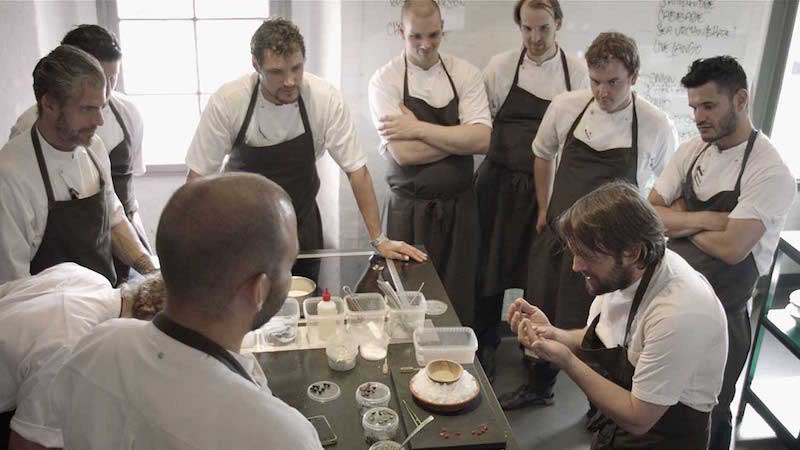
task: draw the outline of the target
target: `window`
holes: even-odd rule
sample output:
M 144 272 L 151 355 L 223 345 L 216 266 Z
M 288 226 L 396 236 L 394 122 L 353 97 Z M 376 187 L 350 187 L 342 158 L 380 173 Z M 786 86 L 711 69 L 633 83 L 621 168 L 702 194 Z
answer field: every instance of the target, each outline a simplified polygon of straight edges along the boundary
M 797 119 L 800 115 L 800 71 L 800 11 L 794 23 L 790 47 L 787 57 L 786 65 L 773 126 L 771 139 L 796 178 L 800 179 L 800 153 L 796 148 Z
M 252 71 L 249 43 L 254 32 L 268 15 L 268 0 L 238 0 L 234 2 L 222 2 L 218 0 L 118 0 L 117 5 L 121 45 L 124 53 L 122 69 L 125 91 L 137 105 L 145 119 L 144 156 L 146 165 L 182 164 L 204 106 L 209 96 L 223 84 Z

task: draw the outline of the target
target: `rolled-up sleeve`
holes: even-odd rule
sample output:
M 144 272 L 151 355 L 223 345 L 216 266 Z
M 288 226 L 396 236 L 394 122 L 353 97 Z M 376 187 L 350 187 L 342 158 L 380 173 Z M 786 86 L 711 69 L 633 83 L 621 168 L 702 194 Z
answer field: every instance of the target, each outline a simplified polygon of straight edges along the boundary
M 759 219 L 766 228 L 780 227 L 790 209 L 794 199 L 796 188 L 796 182 L 793 176 L 786 166 L 777 164 L 762 168 L 751 176 L 743 183 L 737 205 L 729 215 L 730 219 Z
M 402 91 L 396 83 L 392 84 L 385 78 L 390 75 L 384 69 L 379 69 L 370 79 L 368 90 L 369 104 L 372 121 L 376 131 L 379 127 L 381 118 L 387 115 L 399 115 L 401 111 L 399 106 L 402 101 Z M 379 147 L 379 154 L 384 155 L 388 141 L 379 135 L 380 142 Z
M 557 102 L 554 100 L 547 109 L 532 145 L 533 154 L 537 157 L 546 160 L 553 160 L 558 154 L 560 144 L 557 127 L 559 117 L 559 108 Z
M 201 118 L 185 158 L 185 163 L 189 169 L 201 175 L 208 175 L 219 172 L 226 154 L 230 152 L 235 138 L 231 128 L 231 115 L 218 92 L 210 97 L 210 98 L 202 113 Z
M 492 128 L 492 123 L 486 91 L 481 73 L 477 68 L 469 65 L 467 76 L 467 80 L 463 92 L 459 92 L 459 113 L 461 124 L 482 124 Z
M 32 206 L 32 202 L 26 200 L 18 187 L 13 183 L 9 183 L 10 177 L 0 171 L 0 284 L 30 275 L 30 262 L 32 258 L 32 244 L 35 233 L 33 222 L 35 217 Z
M 323 147 L 327 149 L 331 156 L 346 173 L 351 173 L 366 165 L 366 157 L 361 146 L 352 116 L 340 92 L 331 88 L 326 115 L 323 119 L 325 126 Z

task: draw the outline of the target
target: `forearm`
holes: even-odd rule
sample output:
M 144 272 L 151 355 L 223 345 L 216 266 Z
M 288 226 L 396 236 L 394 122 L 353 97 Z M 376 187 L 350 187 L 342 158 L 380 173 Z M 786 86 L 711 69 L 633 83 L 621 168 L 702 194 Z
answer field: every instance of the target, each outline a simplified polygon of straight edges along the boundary
M 155 270 L 153 263 L 150 256 L 144 246 L 142 245 L 127 218 L 112 228 L 111 232 L 112 248 L 113 254 L 124 263 L 132 267 L 140 273 L 145 274 Z
M 451 154 L 460 155 L 485 154 L 488 150 L 491 133 L 491 129 L 483 124 L 475 124 L 451 126 L 443 126 L 420 121 L 420 127 L 419 138 L 428 144 L 436 148 Z
M 24 438 L 13 430 L 10 430 L 8 445 L 8 450 L 47 450 L 45 449 L 55 450 L 55 448 L 49 447 L 45 447 L 34 442 L 28 440 Z
M 732 265 L 736 264 L 744 259 L 750 251 L 741 251 L 738 246 L 728 238 L 728 234 L 723 231 L 701 231 L 689 237 L 692 243 L 705 253 Z
M 554 173 L 554 160 L 547 160 L 534 156 L 534 177 L 537 201 L 539 208 L 547 208 L 552 186 Z
M 573 354 L 578 351 L 585 335 L 586 329 L 578 329 L 566 330 L 554 328 L 556 335 L 554 339 L 568 347 Z
M 422 164 L 427 164 L 439 161 L 451 155 L 420 140 L 392 140 L 387 144 L 387 149 L 394 160 L 401 166 L 406 166 Z
M 363 167 L 355 171 L 347 174 L 352 190 L 361 214 L 368 232 L 370 239 L 375 239 L 381 232 L 380 218 L 378 210 L 378 206 L 371 177 L 367 167 Z
M 684 237 L 692 235 L 704 230 L 705 226 L 702 222 L 702 216 L 698 213 L 677 211 L 669 207 L 663 206 L 654 206 L 654 208 L 661 218 L 666 230 L 667 237 Z
M 563 368 L 574 382 L 582 389 L 592 403 L 619 426 L 630 433 L 638 435 L 646 432 L 651 428 L 652 424 L 643 419 L 636 405 L 638 403 L 632 393 L 603 377 L 588 366 L 576 356 L 572 356 Z

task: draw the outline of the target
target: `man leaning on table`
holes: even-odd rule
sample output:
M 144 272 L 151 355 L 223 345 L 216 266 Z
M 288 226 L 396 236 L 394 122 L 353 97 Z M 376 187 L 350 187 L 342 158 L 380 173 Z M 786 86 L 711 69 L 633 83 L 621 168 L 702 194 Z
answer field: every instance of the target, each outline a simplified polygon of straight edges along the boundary
M 658 179 L 648 198 L 665 222 L 670 248 L 682 256 L 711 283 L 726 312 L 728 325 L 729 352 L 719 404 L 713 412 L 710 450 L 727 450 L 730 446 L 732 431 L 732 414 L 730 408 L 735 392 L 735 384 L 745 364 L 751 343 L 750 320 L 747 305 L 759 276 L 768 272 L 787 215 L 795 194 L 795 179 L 769 139 L 753 127 L 748 114 L 749 95 L 745 71 L 730 55 L 695 60 L 681 82 L 688 91 L 688 103 L 693 110 L 700 135 L 683 143 Z
M 543 312 L 522 299 L 516 300 L 509 312 L 509 322 L 522 344 L 536 356 L 564 370 L 602 414 L 591 449 L 705 450 L 708 446 L 710 414 L 720 392 L 727 348 L 726 321 L 724 311 L 710 284 L 679 255 L 665 248 L 664 227 L 657 213 L 641 196 L 637 188 L 621 180 L 603 186 L 580 199 L 561 216 L 554 225 L 573 255 L 571 269 L 584 277 L 586 291 L 594 297 L 586 326 L 578 329 L 555 328 Z
M 156 244 L 167 294 L 165 310 L 151 322 L 116 320 L 99 326 L 80 342 L 56 378 L 55 404 L 63 419 L 64 447 L 86 449 L 322 449 L 315 428 L 296 410 L 272 395 L 264 374 L 255 357 L 238 353 L 245 333 L 262 325 L 279 310 L 289 289 L 292 265 L 298 253 L 296 220 L 289 196 L 274 182 L 255 174 L 225 174 L 201 178 L 178 189 L 167 203 L 158 226 Z
M 370 237 L 372 246 L 385 257 L 422 261 L 426 259 L 424 253 L 404 242 L 390 240 L 380 231 L 380 218 L 372 181 L 350 112 L 340 92 L 326 80 L 304 71 L 306 52 L 304 39 L 296 25 L 284 18 L 269 18 L 259 27 L 252 37 L 250 47 L 254 72 L 225 84 L 211 96 L 204 110 L 186 157 L 189 172 L 187 181 L 224 170 L 258 173 L 279 184 L 290 196 L 297 214 L 300 251 L 323 248 L 322 222 L 315 198 L 321 185 L 315 162 L 327 151 L 346 174 Z M 298 261 L 296 274 L 316 277 L 317 268 L 311 263 Z M 223 168 L 225 156 L 229 158 Z

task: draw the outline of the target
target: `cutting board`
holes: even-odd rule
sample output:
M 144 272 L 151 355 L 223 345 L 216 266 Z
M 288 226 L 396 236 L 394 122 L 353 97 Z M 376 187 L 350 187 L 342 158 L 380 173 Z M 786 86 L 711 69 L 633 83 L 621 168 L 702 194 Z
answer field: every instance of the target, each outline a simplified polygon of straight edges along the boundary
M 432 415 L 436 418 L 414 437 L 409 444 L 413 450 L 446 449 L 450 450 L 469 449 L 502 449 L 506 447 L 507 437 L 501 426 L 492 420 L 492 415 L 489 404 L 485 397 L 482 385 L 480 394 L 475 401 L 462 411 L 455 413 L 439 413 L 426 410 L 416 403 L 409 389 L 409 381 L 416 372 L 408 373 L 401 373 L 399 367 L 391 368 L 392 381 L 394 385 L 400 414 L 407 434 L 414 429 L 415 425 L 402 403 L 403 399 L 415 414 L 422 420 Z M 464 370 L 478 378 L 474 365 L 464 365 Z M 487 431 L 481 435 L 473 435 L 471 431 L 480 429 L 483 425 L 487 425 Z M 440 435 L 445 427 L 450 437 L 446 439 Z M 456 431 L 460 432 L 459 436 L 454 435 Z

